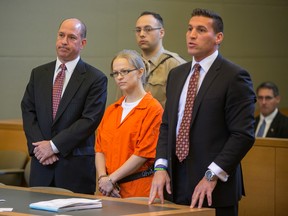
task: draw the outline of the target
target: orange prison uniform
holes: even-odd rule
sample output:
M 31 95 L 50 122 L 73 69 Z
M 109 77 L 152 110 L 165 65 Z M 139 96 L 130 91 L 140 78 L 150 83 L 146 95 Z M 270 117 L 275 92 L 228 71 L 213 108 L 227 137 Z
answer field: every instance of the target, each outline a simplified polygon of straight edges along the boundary
M 111 174 L 121 166 L 125 162 L 129 159 L 132 154 L 143 157 L 148 158 L 146 162 L 137 172 L 145 170 L 154 163 L 154 161 L 156 154 L 156 148 L 163 111 L 161 104 L 157 100 L 153 98 L 151 94 L 147 93 L 139 103 L 138 105 L 131 110 L 122 122 L 120 123 L 123 109 L 121 106 L 124 96 L 120 98 L 117 102 L 109 106 L 106 110 L 97 131 L 96 148 L 96 152 L 101 152 L 105 155 L 106 168 L 107 174 Z M 153 175 L 128 182 L 120 184 L 120 194 L 122 198 L 129 197 L 148 197 L 150 190 Z

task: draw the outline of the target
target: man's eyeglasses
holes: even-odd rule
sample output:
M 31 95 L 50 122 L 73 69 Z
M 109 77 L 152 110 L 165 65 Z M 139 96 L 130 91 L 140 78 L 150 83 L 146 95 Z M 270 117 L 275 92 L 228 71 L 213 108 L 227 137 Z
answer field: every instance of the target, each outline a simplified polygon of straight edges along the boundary
M 140 28 L 137 27 L 137 29 L 136 27 L 134 31 L 138 34 L 140 34 L 142 30 L 146 33 L 148 34 L 152 31 L 156 30 L 160 30 L 161 28 L 162 27 L 158 27 L 154 28 L 150 26 L 146 26 L 142 28 L 138 27 Z
M 269 101 L 273 99 L 275 97 L 269 96 L 258 96 L 257 99 L 263 101 L 265 98 L 265 101 Z
M 130 69 L 118 71 L 112 71 L 114 72 L 110 73 L 110 76 L 115 78 L 119 76 L 119 75 L 124 76 L 133 71 L 137 70 L 137 68 L 133 68 L 135 69 Z

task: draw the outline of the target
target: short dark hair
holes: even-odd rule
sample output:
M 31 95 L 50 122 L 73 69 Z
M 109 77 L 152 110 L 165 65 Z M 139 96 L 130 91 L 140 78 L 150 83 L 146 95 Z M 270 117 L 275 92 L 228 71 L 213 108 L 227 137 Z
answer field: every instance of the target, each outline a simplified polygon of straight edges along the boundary
M 142 12 L 138 18 L 139 18 L 145 15 L 152 15 L 161 25 L 161 27 L 164 27 L 164 23 L 163 19 L 160 14 L 153 12 L 149 11 L 146 11 Z
M 272 82 L 268 81 L 262 83 L 257 87 L 256 92 L 258 96 L 258 91 L 261 89 L 269 89 L 273 91 L 274 97 L 279 96 L 279 90 L 276 84 Z
M 212 26 L 215 33 L 224 32 L 224 26 L 222 18 L 216 13 L 207 9 L 199 8 L 197 8 L 192 11 L 191 17 L 198 16 L 202 16 L 210 18 L 214 19 L 213 20 L 213 24 Z

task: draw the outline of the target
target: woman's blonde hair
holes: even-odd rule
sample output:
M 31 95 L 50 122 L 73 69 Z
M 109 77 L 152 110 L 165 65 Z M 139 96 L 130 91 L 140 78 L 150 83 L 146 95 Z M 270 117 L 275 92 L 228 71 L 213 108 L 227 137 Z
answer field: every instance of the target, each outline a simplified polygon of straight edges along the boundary
M 141 56 L 137 51 L 133 50 L 124 49 L 118 53 L 117 54 L 112 60 L 111 65 L 111 72 L 113 69 L 113 62 L 118 58 L 123 58 L 127 59 L 128 62 L 137 69 L 143 69 L 143 71 L 144 71 L 142 76 L 141 79 L 143 86 L 146 82 L 146 68 L 143 60 Z

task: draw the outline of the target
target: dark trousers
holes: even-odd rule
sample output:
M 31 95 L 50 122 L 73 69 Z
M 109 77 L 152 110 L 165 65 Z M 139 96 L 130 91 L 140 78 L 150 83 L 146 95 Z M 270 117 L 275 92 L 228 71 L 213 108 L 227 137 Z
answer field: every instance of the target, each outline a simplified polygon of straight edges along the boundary
M 187 170 L 189 170 L 189 158 L 188 160 L 184 160 L 181 164 L 177 159 L 176 162 L 174 170 L 173 168 L 174 173 L 173 192 L 173 197 L 174 201 L 176 204 L 187 205 L 191 205 L 193 190 L 194 192 L 194 188 L 192 188 L 189 180 L 190 178 Z M 216 216 L 238 216 L 238 204 L 234 206 L 216 207 Z M 208 204 L 206 198 L 203 203 L 203 207 L 208 207 Z
M 216 216 L 238 216 L 238 205 L 234 205 L 236 206 L 230 206 L 226 207 L 216 208 Z

